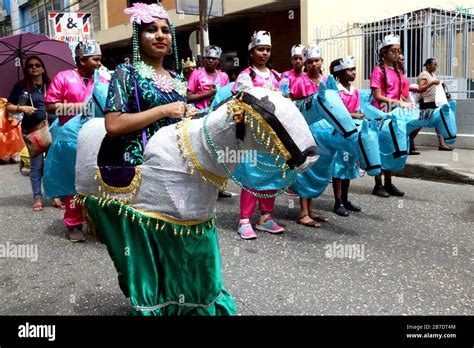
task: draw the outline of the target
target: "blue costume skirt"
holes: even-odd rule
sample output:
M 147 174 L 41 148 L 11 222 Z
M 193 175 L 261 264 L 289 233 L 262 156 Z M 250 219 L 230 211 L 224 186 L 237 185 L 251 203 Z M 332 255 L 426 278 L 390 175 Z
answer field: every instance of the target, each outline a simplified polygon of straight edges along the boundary
M 350 180 L 358 178 L 359 174 L 357 161 L 357 157 L 347 152 L 340 150 L 336 152 L 332 176 L 339 179 L 350 179 Z
M 291 190 L 301 197 L 301 198 L 310 199 L 318 197 L 324 192 L 332 177 L 335 158 L 334 151 L 325 145 L 332 140 L 331 135 L 334 129 L 320 122 L 317 122 L 309 126 L 311 131 L 317 142 L 320 156 L 315 164 L 314 164 L 303 173 L 298 173 L 295 183 L 291 186 Z
M 286 178 L 282 179 L 282 172 L 280 168 L 274 166 L 275 162 L 275 156 L 265 153 L 258 152 L 256 158 L 257 159 L 245 160 L 236 167 L 233 173 L 235 179 L 247 187 L 258 191 L 269 190 L 278 190 L 286 187 L 291 179 L 292 173 L 289 169 L 286 172 Z
M 90 118 L 84 117 L 84 118 L 79 115 L 71 119 L 64 125 L 60 127 L 58 119 L 51 125 L 50 130 L 52 135 L 53 141 L 46 158 L 44 168 L 44 177 L 43 181 L 46 198 L 51 199 L 55 197 L 68 196 L 76 194 L 75 183 L 75 170 L 76 164 L 77 142 L 78 133 L 82 127 Z

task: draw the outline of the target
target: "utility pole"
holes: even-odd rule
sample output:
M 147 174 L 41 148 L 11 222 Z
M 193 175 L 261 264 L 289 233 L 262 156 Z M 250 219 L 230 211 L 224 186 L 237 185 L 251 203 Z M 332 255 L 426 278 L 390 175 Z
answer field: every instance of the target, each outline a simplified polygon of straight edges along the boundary
M 199 7 L 200 27 L 199 36 L 200 54 L 201 58 L 203 57 L 204 53 L 204 48 L 209 45 L 208 26 L 207 4 L 207 0 L 199 0 Z

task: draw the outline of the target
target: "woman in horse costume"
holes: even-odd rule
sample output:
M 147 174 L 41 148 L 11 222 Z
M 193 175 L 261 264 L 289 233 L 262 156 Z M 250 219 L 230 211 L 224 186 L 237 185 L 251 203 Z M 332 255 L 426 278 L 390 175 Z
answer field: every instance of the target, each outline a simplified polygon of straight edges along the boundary
M 85 207 L 101 239 L 105 244 L 118 272 L 119 286 L 132 303 L 132 315 L 232 315 L 236 313 L 235 301 L 223 286 L 215 211 L 219 188 L 225 185 L 236 164 L 223 162 L 218 156 L 223 150 L 237 152 L 247 148 L 275 153 L 282 161 L 280 172 L 288 166 L 294 174 L 310 166 L 317 159 L 316 146 L 305 121 L 294 105 L 278 93 L 259 88 L 240 93 L 226 101 L 212 112 L 196 119 L 187 116 L 179 123 L 185 114 L 194 114 L 185 105 L 186 88 L 175 73 L 163 69 L 162 59 L 172 49 L 172 25 L 166 12 L 159 4 L 148 5 L 137 4 L 125 11 L 132 15 L 134 31 L 134 65 L 119 65 L 112 80 L 107 105 L 105 123 L 98 118 L 87 123 L 79 136 L 77 167 L 82 167 L 75 178 L 79 194 L 77 198 Z

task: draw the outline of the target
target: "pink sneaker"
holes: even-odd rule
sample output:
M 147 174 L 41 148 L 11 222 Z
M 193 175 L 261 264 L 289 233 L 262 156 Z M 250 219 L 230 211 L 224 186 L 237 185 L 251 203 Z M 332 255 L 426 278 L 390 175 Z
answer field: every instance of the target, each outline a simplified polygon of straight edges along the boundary
M 280 233 L 284 232 L 284 228 L 276 223 L 272 218 L 270 214 L 268 214 L 260 217 L 256 226 L 257 231 L 258 230 L 276 234 L 276 233 Z
M 257 237 L 256 233 L 253 229 L 250 223 L 239 223 L 239 225 L 238 232 L 242 239 L 254 239 Z

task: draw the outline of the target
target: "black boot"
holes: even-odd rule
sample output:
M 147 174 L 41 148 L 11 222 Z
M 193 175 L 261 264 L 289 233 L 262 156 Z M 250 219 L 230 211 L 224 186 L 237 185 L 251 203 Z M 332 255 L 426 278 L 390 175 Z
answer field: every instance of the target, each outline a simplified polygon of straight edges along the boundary
M 228 192 L 219 190 L 218 198 L 228 198 L 232 197 L 232 194 Z
M 355 205 L 354 205 L 349 201 L 343 201 L 343 205 L 347 210 L 356 212 L 360 212 L 361 210 L 361 208 Z
M 394 185 L 390 183 L 391 184 L 385 184 L 384 188 L 386 192 L 390 195 L 395 196 L 400 196 L 398 197 L 404 196 L 405 193 L 401 191 Z
M 375 185 L 373 190 L 372 193 L 372 194 L 377 196 L 386 198 L 390 196 L 387 192 L 382 185 Z
M 350 215 L 340 200 L 336 200 L 333 210 L 333 212 L 340 216 L 346 217 Z

